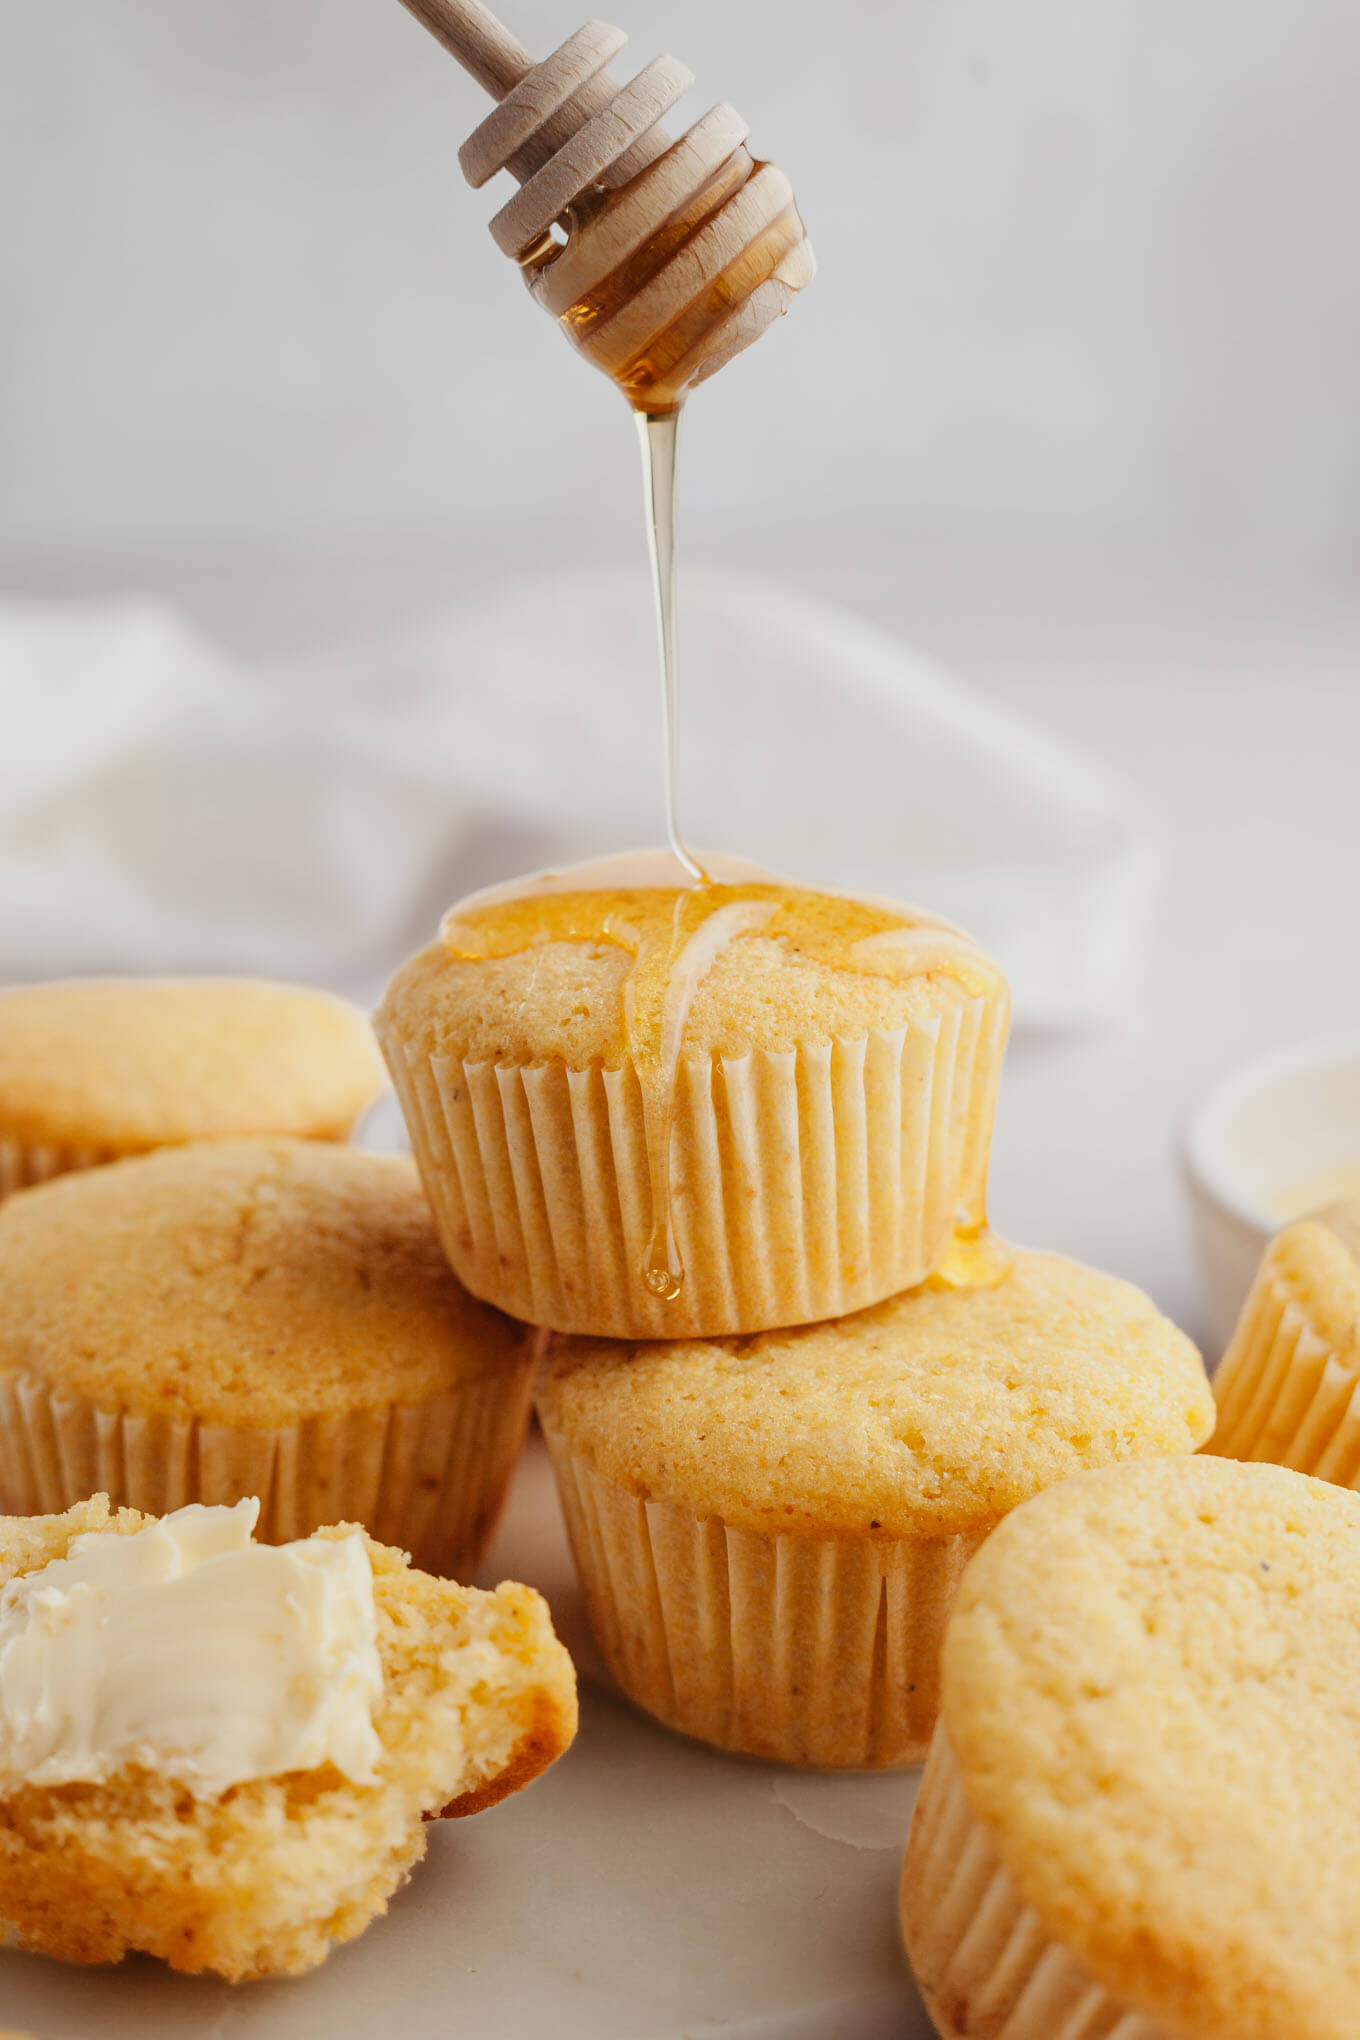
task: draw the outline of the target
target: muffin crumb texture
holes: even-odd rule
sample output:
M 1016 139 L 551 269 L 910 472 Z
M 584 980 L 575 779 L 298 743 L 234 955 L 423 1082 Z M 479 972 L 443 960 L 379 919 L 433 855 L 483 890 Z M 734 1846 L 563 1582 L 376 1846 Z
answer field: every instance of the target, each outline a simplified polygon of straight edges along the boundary
M 154 1770 L 130 1766 L 104 1784 L 21 1789 L 0 1801 L 0 1922 L 24 1947 L 81 1964 L 109 1963 L 137 1950 L 190 1973 L 210 1971 L 234 1981 L 304 1972 L 378 1916 L 427 1846 L 427 1815 L 474 1812 L 530 1781 L 569 1744 L 577 1721 L 574 1673 L 537 1593 L 512 1583 L 485 1594 L 410 1570 L 404 1555 L 365 1539 L 373 1569 L 384 1692 L 373 1718 L 382 1749 L 376 1786 L 355 1786 L 330 1767 L 239 1784 L 213 1800 L 200 1801 Z M 0 1584 L 64 1555 L 73 1538 L 93 1530 L 127 1536 L 151 1520 L 129 1510 L 111 1514 L 102 1495 L 58 1517 L 0 1520 Z

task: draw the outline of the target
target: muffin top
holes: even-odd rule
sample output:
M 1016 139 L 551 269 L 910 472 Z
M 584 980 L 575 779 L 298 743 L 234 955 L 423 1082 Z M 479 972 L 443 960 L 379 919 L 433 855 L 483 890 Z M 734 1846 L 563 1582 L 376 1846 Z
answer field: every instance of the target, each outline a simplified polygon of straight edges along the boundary
M 1262 1277 L 1281 1285 L 1300 1306 L 1317 1332 L 1334 1350 L 1360 1361 L 1360 1203 L 1343 1203 L 1285 1228 L 1271 1243 L 1263 1263 Z
M 661 1344 L 556 1339 L 540 1372 L 539 1407 L 549 1429 L 631 1493 L 677 1501 L 698 1514 L 765 1531 L 941 1536 L 983 1529 L 1046 1484 L 1114 1458 L 1191 1452 L 1212 1430 L 1213 1402 L 1196 1348 L 1135 1287 L 1056 1256 L 1021 1251 L 1008 1275 L 989 1288 L 950 1289 L 928 1285 L 836 1321 L 749 1337 Z
M 397 972 L 377 1017 L 378 1033 L 472 1062 L 564 1061 L 570 1068 L 664 1060 L 668 1038 L 688 1057 L 733 1056 L 919 1023 L 966 998 L 1006 999 L 1002 973 L 961 933 L 930 915 L 888 901 L 850 898 L 783 884 L 766 873 L 728 860 L 711 860 L 715 883 L 704 888 L 677 882 L 676 868 L 662 857 L 603 860 L 471 898 L 449 911 L 440 939 Z
M 524 1351 L 525 1330 L 466 1293 L 448 1268 L 410 1159 L 309 1141 L 273 1140 L 193 1143 L 65 1176 L 0 1203 L 0 1373 L 23 1372 L 104 1408 L 269 1429 L 316 1415 L 418 1402 L 512 1362 Z
M 969 1794 L 1021 1896 L 1067 1949 L 1116 1996 L 1189 2040 L 1354 2040 L 1360 2017 L 1360 1496 L 1282 1468 L 1203 1457 L 1103 1469 L 1042 1493 L 999 1526 L 966 1571 L 944 1646 L 942 1720 Z
M 363 1016 L 348 1003 L 323 991 L 263 981 L 183 977 L 179 979 L 108 979 L 33 985 L 0 992 L 0 1137 L 134 1152 L 198 1137 L 273 1133 L 342 1138 L 381 1088 L 380 1066 Z

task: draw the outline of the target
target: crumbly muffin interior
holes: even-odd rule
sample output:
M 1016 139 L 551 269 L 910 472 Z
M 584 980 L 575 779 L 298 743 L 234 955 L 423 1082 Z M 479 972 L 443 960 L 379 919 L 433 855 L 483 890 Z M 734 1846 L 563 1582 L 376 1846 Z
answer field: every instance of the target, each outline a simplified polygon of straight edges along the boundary
M 385 1691 L 373 1721 L 383 1748 L 376 1787 L 354 1786 L 332 1767 L 244 1783 L 213 1800 L 199 1801 L 162 1774 L 131 1766 L 105 1785 L 23 1790 L 0 1802 L 0 1922 L 30 1948 L 78 1963 L 114 1962 L 133 1950 L 156 1955 L 182 1971 L 213 1971 L 232 1980 L 305 1971 L 371 1922 L 426 1847 L 426 1815 L 477 1811 L 531 1780 L 570 1743 L 576 1720 L 575 1676 L 537 1593 L 510 1582 L 487 1594 L 412 1571 L 402 1554 L 365 1539 L 372 1564 Z M 72 1538 L 91 1531 L 128 1535 L 151 1520 L 97 1497 L 57 1517 L 0 1519 L 0 1584 L 65 1554 Z

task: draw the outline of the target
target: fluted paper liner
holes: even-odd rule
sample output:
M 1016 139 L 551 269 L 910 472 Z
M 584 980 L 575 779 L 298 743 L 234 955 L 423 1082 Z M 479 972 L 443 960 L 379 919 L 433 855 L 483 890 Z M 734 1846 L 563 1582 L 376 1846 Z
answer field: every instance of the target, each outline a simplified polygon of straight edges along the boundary
M 105 1165 L 156 1150 L 143 1148 L 135 1149 L 97 1145 L 25 1141 L 12 1136 L 0 1136 L 0 1201 L 16 1191 L 43 1183 L 61 1175 Z M 347 1142 L 365 1115 L 361 1115 L 332 1132 L 314 1137 L 341 1143 Z M 175 1140 L 164 1145 L 181 1145 Z
M 922 1779 L 903 1871 L 901 1906 L 904 1940 L 924 2000 L 942 2040 L 1176 2040 L 1169 2030 L 1119 2003 L 1048 1933 L 1036 1912 L 1022 1901 L 987 1832 L 975 1816 L 944 1729 L 937 1731 Z
M 3 1135 L 0 1139 L 0 1200 L 18 1190 L 44 1182 L 59 1175 L 103 1164 L 116 1158 L 114 1151 L 98 1147 L 29 1142 Z
M 282 1543 L 338 1521 L 361 1522 L 377 1540 L 407 1550 L 423 1570 L 458 1577 L 476 1568 L 496 1527 L 527 1423 L 534 1354 L 527 1348 L 523 1364 L 423 1402 L 307 1419 L 280 1429 L 257 1430 L 166 1416 L 103 1411 L 26 1373 L 0 1374 L 0 1509 L 17 1514 L 60 1512 L 97 1491 L 107 1492 L 112 1503 L 159 1515 L 194 1502 L 228 1505 L 253 1494 L 262 1502 L 257 1535 L 265 1542 Z
M 1242 1460 L 1268 1461 L 1351 1488 L 1360 1488 L 1360 1372 L 1316 1331 L 1305 1310 L 1267 1266 L 1258 1277 L 1213 1383 L 1218 1407 L 1217 1427 L 1206 1450 L 1216 1455 Z
M 669 1303 L 648 1293 L 640 1277 L 653 1222 L 641 1093 L 634 1069 L 464 1062 L 399 1038 L 388 1021 L 383 1045 L 446 1253 L 465 1287 L 511 1314 L 557 1331 L 629 1338 L 712 1337 L 816 1321 L 856 1310 L 925 1280 L 947 1254 L 961 1212 L 981 1213 L 1008 1007 L 1003 988 L 987 998 L 945 993 L 940 1012 L 920 1026 L 737 1056 L 681 1060 L 670 1162 L 675 1232 L 685 1272 L 681 1294 Z
M 671 1728 L 729 1751 L 803 1767 L 883 1768 L 916 1762 L 927 1748 L 938 1702 L 938 1657 L 945 1621 L 963 1569 L 980 1539 L 961 1536 L 931 1540 L 767 1534 L 699 1517 L 671 1501 L 641 1500 L 595 1470 L 545 1424 L 573 1552 L 595 1637 L 609 1673 L 629 1699 Z

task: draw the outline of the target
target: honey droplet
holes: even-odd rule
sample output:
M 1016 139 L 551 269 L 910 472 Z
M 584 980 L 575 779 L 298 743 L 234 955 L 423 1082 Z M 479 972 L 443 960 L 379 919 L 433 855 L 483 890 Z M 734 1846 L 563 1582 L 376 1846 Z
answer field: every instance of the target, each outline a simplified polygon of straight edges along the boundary
M 667 1227 L 658 1226 L 653 1234 L 641 1272 L 643 1284 L 652 1295 L 665 1302 L 671 1302 L 677 1299 L 683 1287 L 684 1273 L 674 1239 Z
M 660 415 L 676 411 L 692 388 L 763 331 L 769 313 L 751 322 L 751 301 L 758 307 L 775 295 L 781 311 L 811 277 L 816 266 L 793 198 L 768 213 L 762 175 L 781 176 L 739 144 L 677 201 L 674 168 L 690 147 L 688 136 L 621 186 L 578 199 L 564 218 L 564 239 L 546 235 L 519 259 L 531 292 L 580 352 L 616 384 L 635 411 Z M 716 275 L 701 259 L 696 277 L 694 244 L 706 227 L 714 230 L 725 211 L 728 236 L 749 215 Z M 621 259 L 608 258 L 601 274 L 601 250 L 624 251 Z M 666 310 L 655 318 L 658 291 Z M 756 178 L 744 201 L 738 196 Z M 664 218 L 656 224 L 658 199 Z
M 957 1290 L 997 1286 L 1011 1271 L 1015 1261 L 1014 1250 L 984 1222 L 958 1226 L 944 1260 L 929 1278 L 927 1286 L 938 1289 Z

